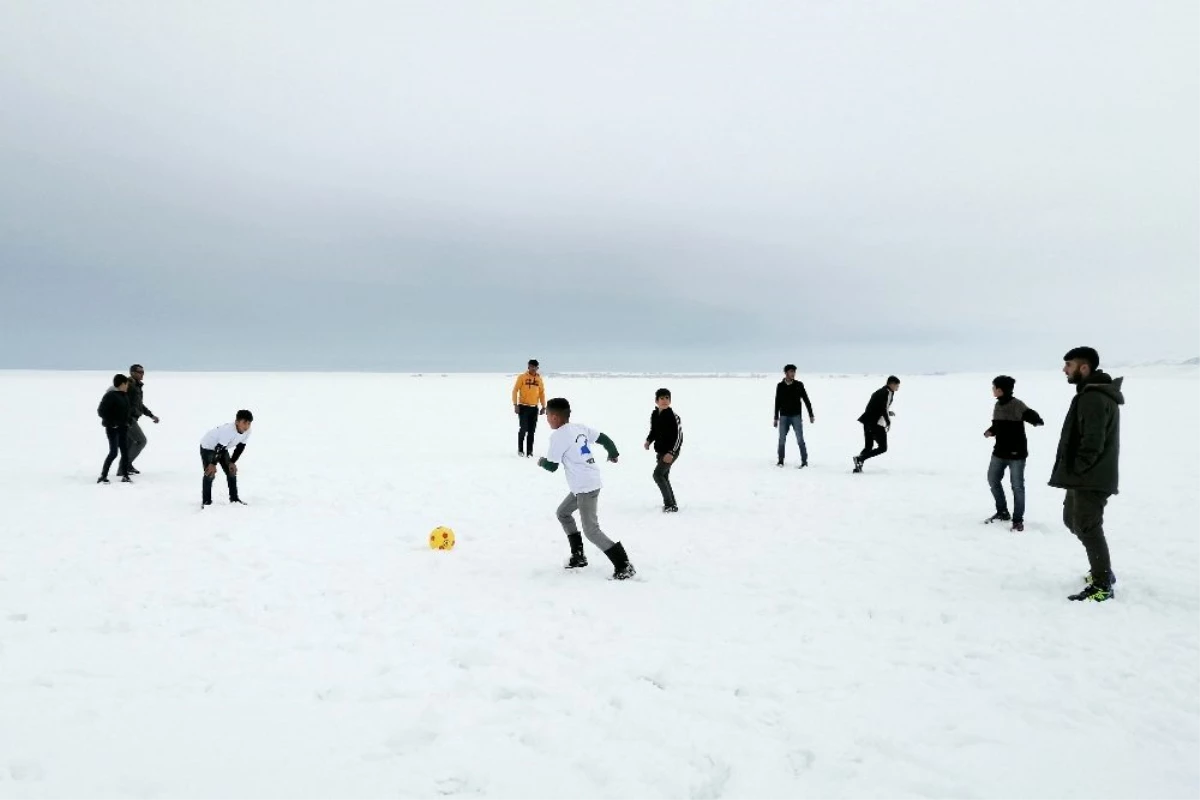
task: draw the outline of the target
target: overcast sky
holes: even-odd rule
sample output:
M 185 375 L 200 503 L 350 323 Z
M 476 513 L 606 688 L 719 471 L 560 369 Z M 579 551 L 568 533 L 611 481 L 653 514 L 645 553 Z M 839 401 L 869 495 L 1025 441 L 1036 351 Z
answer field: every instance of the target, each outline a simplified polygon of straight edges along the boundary
M 9 0 L 0 5 L 0 367 L 120 369 L 136 359 L 153 369 L 298 369 L 517 370 L 533 355 L 549 370 L 772 370 L 789 360 L 808 370 L 881 371 L 1057 367 L 1066 348 L 1093 344 L 1107 361 L 1200 355 L 1200 12 L 1195 2 L 969 2 L 659 2 L 457 2 L 109 1 Z

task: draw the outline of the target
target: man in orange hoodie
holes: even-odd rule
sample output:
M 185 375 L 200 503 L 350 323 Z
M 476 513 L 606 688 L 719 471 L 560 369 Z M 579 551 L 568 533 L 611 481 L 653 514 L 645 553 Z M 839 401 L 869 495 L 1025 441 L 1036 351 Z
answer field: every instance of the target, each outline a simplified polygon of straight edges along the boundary
M 515 414 L 519 417 L 518 448 L 518 455 L 522 457 L 532 457 L 534 437 L 539 415 L 546 414 L 546 400 L 543 380 L 539 374 L 539 362 L 535 359 L 529 359 L 527 371 L 517 376 L 512 391 L 512 400 Z

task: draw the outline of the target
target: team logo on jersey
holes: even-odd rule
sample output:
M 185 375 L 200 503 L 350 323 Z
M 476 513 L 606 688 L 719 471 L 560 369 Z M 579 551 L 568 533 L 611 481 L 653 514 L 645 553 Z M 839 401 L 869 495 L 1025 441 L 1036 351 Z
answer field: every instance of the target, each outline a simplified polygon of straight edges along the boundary
M 581 456 L 585 457 L 586 463 L 594 464 L 595 460 L 589 447 L 588 437 L 582 433 L 576 436 L 576 443 L 578 444 L 581 438 L 583 442 L 580 449 Z

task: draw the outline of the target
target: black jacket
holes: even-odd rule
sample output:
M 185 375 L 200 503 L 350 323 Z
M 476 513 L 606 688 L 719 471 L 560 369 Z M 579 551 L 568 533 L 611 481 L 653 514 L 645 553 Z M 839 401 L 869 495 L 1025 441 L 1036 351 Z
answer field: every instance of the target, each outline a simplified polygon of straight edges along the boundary
M 655 408 L 652 412 L 650 420 L 650 431 L 646 440 L 654 445 L 655 452 L 661 455 L 669 453 L 678 458 L 683 442 L 681 418 L 670 408 L 663 410 Z
M 808 416 L 813 417 L 812 406 L 804 385 L 802 381 L 795 380 L 789 385 L 785 380 L 781 380 L 777 386 L 775 397 L 775 411 L 774 415 L 776 419 L 782 416 L 799 416 L 802 412 L 802 404 L 807 408 Z
M 1065 417 L 1055 462 L 1049 484 L 1058 488 L 1091 490 L 1114 494 L 1118 493 L 1118 478 L 1120 407 L 1125 402 L 1121 389 L 1123 378 L 1114 379 L 1104 372 L 1095 371 L 1086 382 L 1077 385 L 1077 392 Z
M 1045 424 L 1039 414 L 1011 395 L 1005 395 L 997 399 L 993 414 L 993 422 L 989 430 L 995 436 L 994 457 L 1007 460 L 1025 460 L 1028 456 L 1028 442 L 1024 425 L 1028 423 L 1036 427 Z
M 889 410 L 889 404 L 892 394 L 891 390 L 886 385 L 873 393 L 863 414 L 857 419 L 861 424 L 880 425 L 880 419 L 887 420 L 881 427 L 890 427 Z
M 105 393 L 98 406 L 97 411 L 104 427 L 109 428 L 128 426 L 131 413 L 129 399 L 126 393 L 113 388 Z
M 144 405 L 143 394 L 143 383 L 135 380 L 131 380 L 128 393 L 131 410 L 131 420 L 136 421 L 143 415 L 151 417 L 155 416 L 151 410 Z

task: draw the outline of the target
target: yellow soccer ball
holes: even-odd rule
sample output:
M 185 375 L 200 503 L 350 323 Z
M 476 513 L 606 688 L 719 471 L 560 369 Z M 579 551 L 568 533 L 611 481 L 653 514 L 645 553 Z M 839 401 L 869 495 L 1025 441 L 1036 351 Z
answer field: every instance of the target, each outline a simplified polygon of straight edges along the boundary
M 431 549 L 440 550 L 450 550 L 454 548 L 455 544 L 455 535 L 452 529 L 444 526 L 439 526 L 430 533 L 429 540 L 429 545 Z

